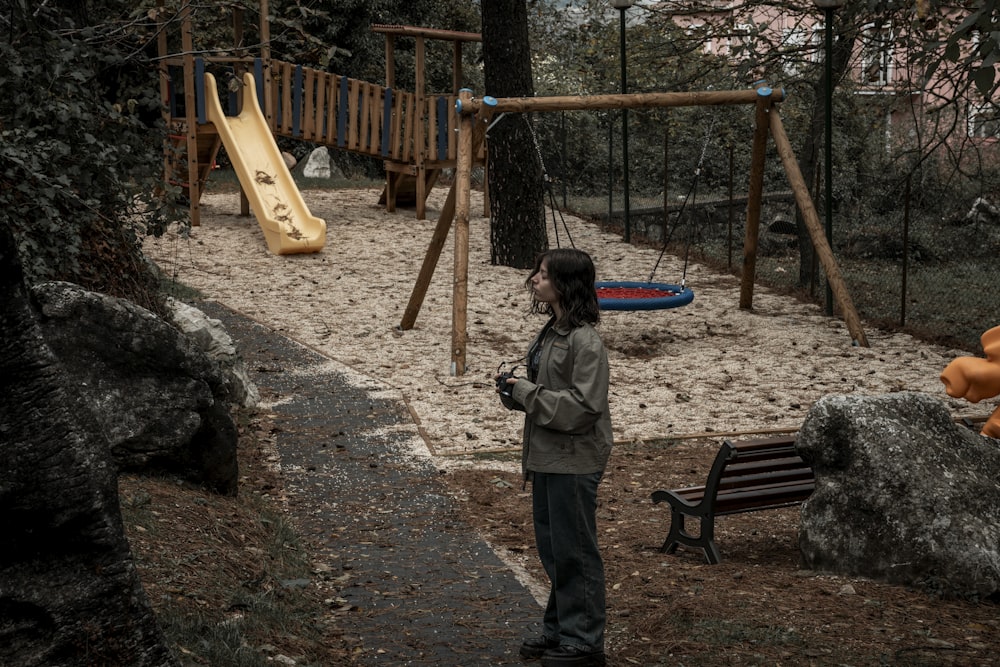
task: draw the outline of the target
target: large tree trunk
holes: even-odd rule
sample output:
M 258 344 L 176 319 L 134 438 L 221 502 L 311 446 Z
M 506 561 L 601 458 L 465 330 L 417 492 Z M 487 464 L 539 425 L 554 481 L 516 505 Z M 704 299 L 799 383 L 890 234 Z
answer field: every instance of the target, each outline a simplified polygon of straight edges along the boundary
M 176 664 L 165 645 L 136 572 L 125 536 L 118 502 L 115 470 L 94 420 L 72 413 L 65 375 L 43 339 L 26 292 L 9 230 L 0 224 L 0 514 L 4 523 L 0 565 L 0 663 L 7 665 L 124 665 L 147 666 Z
M 491 128 L 488 139 L 488 165 L 491 212 L 491 263 L 520 268 L 531 268 L 536 255 L 548 247 L 545 223 L 543 177 L 529 115 L 506 114 Z M 526 0 L 482 0 L 483 53 L 486 93 L 495 97 L 530 96 L 534 94 L 528 38 Z

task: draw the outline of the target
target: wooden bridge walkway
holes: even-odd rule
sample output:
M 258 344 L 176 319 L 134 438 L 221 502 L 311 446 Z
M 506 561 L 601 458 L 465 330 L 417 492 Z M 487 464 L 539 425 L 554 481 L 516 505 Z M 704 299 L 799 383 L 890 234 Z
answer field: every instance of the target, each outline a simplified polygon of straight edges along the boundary
M 398 203 L 416 203 L 418 217 L 422 218 L 424 201 L 443 168 L 454 167 L 457 156 L 457 117 L 453 112 L 457 95 L 433 95 L 420 99 L 413 93 L 281 61 L 272 61 L 268 68 L 258 57 L 252 64 L 258 100 L 274 135 L 326 145 L 331 148 L 382 159 L 387 172 L 387 188 L 382 201 L 391 212 Z M 219 80 L 223 93 L 223 106 L 233 115 L 241 108 L 243 91 L 240 81 L 240 68 L 230 65 L 223 67 L 195 58 L 194 69 L 195 140 L 201 182 L 206 181 L 219 146 L 215 129 L 206 121 L 204 73 L 210 68 Z M 173 161 L 175 173 L 183 168 L 187 153 L 188 123 L 183 86 L 180 92 L 169 95 L 171 133 L 179 159 Z M 178 177 L 175 182 L 187 183 L 186 177 Z

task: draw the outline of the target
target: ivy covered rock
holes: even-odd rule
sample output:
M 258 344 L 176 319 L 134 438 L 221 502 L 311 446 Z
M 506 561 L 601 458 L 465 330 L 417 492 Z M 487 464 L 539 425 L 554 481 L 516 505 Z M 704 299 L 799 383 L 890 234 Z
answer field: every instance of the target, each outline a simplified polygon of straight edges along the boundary
M 194 341 L 156 315 L 125 300 L 91 292 L 69 283 L 49 282 L 34 286 L 32 294 L 40 306 L 42 335 L 69 375 L 75 401 L 80 401 L 82 414 L 91 414 L 110 442 L 110 450 L 119 470 L 144 473 L 163 472 L 176 474 L 221 493 L 233 495 L 237 492 L 238 470 L 236 457 L 237 431 L 232 416 L 229 386 L 219 366 Z

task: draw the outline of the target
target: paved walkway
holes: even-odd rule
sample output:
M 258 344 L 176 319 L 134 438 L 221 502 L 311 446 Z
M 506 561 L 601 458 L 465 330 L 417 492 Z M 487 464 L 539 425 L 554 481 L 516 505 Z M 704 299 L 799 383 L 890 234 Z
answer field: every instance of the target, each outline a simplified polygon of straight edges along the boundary
M 457 501 L 450 496 L 431 460 L 406 454 L 402 449 L 410 446 L 409 429 L 399 427 L 412 421 L 403 403 L 370 378 L 359 379 L 338 363 L 273 331 L 214 303 L 200 305 L 209 315 L 222 321 L 239 348 L 253 379 L 275 417 L 277 445 L 294 519 L 304 534 L 323 546 L 330 578 L 337 582 L 337 594 L 355 608 L 337 619 L 355 652 L 355 665 L 423 665 L 456 666 L 521 664 L 516 651 L 524 635 L 537 633 L 541 612 L 539 605 L 483 539 L 461 518 Z

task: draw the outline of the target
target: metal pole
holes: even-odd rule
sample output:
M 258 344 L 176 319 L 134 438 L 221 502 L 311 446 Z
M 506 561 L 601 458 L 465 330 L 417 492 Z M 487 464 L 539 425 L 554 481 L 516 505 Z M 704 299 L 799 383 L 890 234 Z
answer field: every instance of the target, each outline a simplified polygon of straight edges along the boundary
M 609 150 L 608 157 L 609 155 L 607 174 L 608 172 L 608 206 L 607 223 L 610 227 L 613 216 L 614 187 L 613 166 L 613 137 L 614 131 L 611 112 L 608 115 L 608 128 L 609 132 L 608 137 Z
M 825 16 L 825 49 L 826 53 L 825 72 L 826 81 L 825 90 L 825 191 L 826 235 L 829 246 L 833 249 L 832 186 L 832 102 L 833 96 L 832 65 L 833 35 L 832 26 L 834 11 L 833 7 L 824 8 Z M 826 282 L 826 315 L 833 315 L 833 294 L 828 276 Z
M 909 251 L 910 204 L 911 198 L 911 176 L 908 175 L 906 181 L 904 205 L 903 236 L 903 247 L 902 270 L 901 293 L 900 327 L 906 326 L 906 310 L 908 273 Z
M 628 120 L 628 108 L 622 108 L 622 117 L 623 188 L 624 218 L 624 241 L 629 243 L 631 234 L 630 225 L 630 204 L 629 161 Z M 626 7 L 620 7 L 620 32 L 621 90 L 622 94 L 627 94 L 626 42 Z
M 564 110 L 560 115 L 562 148 L 562 158 L 560 174 L 562 179 L 562 202 L 563 210 L 568 209 L 567 197 L 568 199 L 568 180 L 569 176 L 567 172 L 568 156 L 568 149 L 566 123 L 566 113 Z

